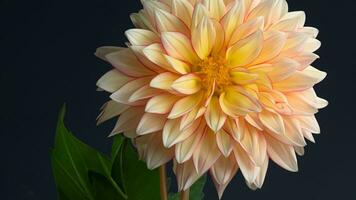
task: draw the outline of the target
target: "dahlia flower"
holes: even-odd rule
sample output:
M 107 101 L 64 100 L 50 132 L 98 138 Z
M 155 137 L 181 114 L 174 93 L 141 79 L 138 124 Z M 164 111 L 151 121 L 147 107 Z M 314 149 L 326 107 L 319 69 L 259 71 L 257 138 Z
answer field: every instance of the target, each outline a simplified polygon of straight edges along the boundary
M 321 133 L 315 115 L 328 102 L 316 96 L 313 86 L 325 78 L 326 74 L 309 65 L 319 57 L 314 52 L 320 47 L 320 43 L 316 38 L 319 30 L 311 27 L 305 27 L 305 12 L 289 12 L 287 2 L 283 0 L 142 0 L 143 9 L 131 15 L 132 21 L 136 28 L 126 31 L 128 48 L 114 47 L 100 47 L 95 54 L 110 63 L 114 68 L 103 76 L 97 83 L 98 88 L 111 93 L 111 100 L 104 105 L 98 120 L 98 124 L 118 115 L 118 122 L 110 135 L 122 133 L 132 139 L 141 159 L 147 163 L 148 168 L 153 169 L 173 160 L 179 190 L 186 190 L 201 176 L 209 171 L 220 197 L 228 184 L 238 171 L 242 173 L 248 186 L 253 189 L 261 188 L 264 181 L 268 165 L 270 159 L 286 170 L 294 172 L 298 170 L 296 154 L 303 155 L 307 140 L 314 142 L 313 134 Z

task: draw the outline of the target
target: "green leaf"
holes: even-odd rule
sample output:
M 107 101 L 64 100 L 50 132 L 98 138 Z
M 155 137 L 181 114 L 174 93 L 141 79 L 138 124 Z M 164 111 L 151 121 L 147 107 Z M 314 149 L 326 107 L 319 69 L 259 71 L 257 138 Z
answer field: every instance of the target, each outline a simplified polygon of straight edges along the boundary
M 114 137 L 114 141 L 112 147 L 112 154 L 111 152 L 112 158 L 112 166 L 111 175 L 113 179 L 122 190 L 126 193 L 126 189 L 123 182 L 124 177 L 123 174 L 123 169 L 122 165 L 123 159 L 123 153 L 124 149 L 123 146 L 125 145 L 126 141 L 121 135 L 118 135 Z
M 127 142 L 123 146 L 123 158 L 122 160 L 123 180 L 129 200 L 142 200 L 146 199 L 149 200 L 153 200 L 160 199 L 159 170 L 148 170 L 146 164 L 138 159 L 137 153 L 133 149 L 132 145 Z
M 111 180 L 113 179 L 108 178 L 101 174 L 93 171 L 89 171 L 88 175 L 90 179 L 93 186 L 94 193 L 95 197 L 95 199 L 100 200 L 123 200 L 125 199 L 121 194 L 117 185 Z
M 204 186 L 206 182 L 207 177 L 204 175 L 190 187 L 189 198 L 191 200 L 202 200 L 204 198 L 204 194 L 203 192 Z M 174 194 L 170 194 L 169 196 L 169 200 L 179 200 L 180 198 L 180 193 L 176 193 Z
M 55 146 L 51 153 L 51 157 L 52 165 L 57 187 L 59 192 L 59 198 L 73 200 L 81 199 L 96 200 L 92 186 L 88 176 L 89 170 L 94 171 L 103 175 L 106 177 L 110 177 L 111 163 L 109 159 L 99 152 L 85 144 L 73 136 L 66 128 L 64 124 L 65 106 L 63 106 L 59 116 L 56 133 L 55 142 Z

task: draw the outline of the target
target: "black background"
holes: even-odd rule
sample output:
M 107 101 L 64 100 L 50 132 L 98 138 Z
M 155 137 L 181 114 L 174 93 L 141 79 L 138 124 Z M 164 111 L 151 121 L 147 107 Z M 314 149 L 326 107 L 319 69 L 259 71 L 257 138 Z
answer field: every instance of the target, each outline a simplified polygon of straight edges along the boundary
M 106 137 L 112 126 L 112 122 L 99 127 L 94 124 L 100 105 L 108 99 L 108 94 L 96 91 L 95 82 L 102 74 L 110 69 L 108 65 L 93 56 L 96 47 L 107 45 L 124 45 L 125 39 L 123 32 L 132 26 L 128 15 L 142 8 L 138 0 L 0 0 L 0 81 L 1 124 L 0 128 L 1 154 L 0 161 L 1 185 L 0 199 L 48 200 L 56 198 L 56 192 L 50 166 L 49 151 L 53 143 L 55 125 L 58 111 L 64 101 L 68 104 L 67 125 L 77 136 L 96 148 L 105 151 L 110 148 L 111 139 Z M 356 63 L 355 1 L 349 0 L 330 1 L 320 0 L 289 0 L 290 10 L 305 10 L 307 14 L 307 25 L 313 25 L 319 28 L 322 47 L 318 52 L 321 58 L 313 65 L 329 73 L 328 77 L 316 87 L 319 96 L 329 99 L 330 105 L 317 115 L 322 129 L 322 134 L 316 137 L 317 144 L 308 145 L 305 156 L 299 159 L 299 173 L 289 173 L 273 164 L 269 168 L 265 184 L 261 190 L 255 192 L 248 190 L 240 174 L 235 178 L 226 190 L 224 199 L 272 199 L 276 200 L 325 199 L 356 199 L 355 189 L 356 169 L 355 160 L 356 134 L 354 130 L 355 122 L 355 93 Z M 217 199 L 213 186 L 210 182 L 206 188 L 206 199 Z

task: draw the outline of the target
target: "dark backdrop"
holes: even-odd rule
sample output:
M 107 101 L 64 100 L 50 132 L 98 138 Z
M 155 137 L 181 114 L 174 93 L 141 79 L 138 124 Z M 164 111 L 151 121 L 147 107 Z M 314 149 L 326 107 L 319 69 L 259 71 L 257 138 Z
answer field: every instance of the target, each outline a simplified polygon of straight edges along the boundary
M 57 113 L 64 101 L 68 104 L 67 124 L 76 135 L 93 146 L 104 151 L 110 148 L 111 140 L 106 137 L 113 124 L 109 123 L 99 127 L 94 126 L 100 105 L 108 98 L 108 94 L 96 92 L 95 82 L 102 74 L 110 69 L 108 65 L 94 57 L 93 53 L 97 47 L 104 45 L 123 45 L 126 40 L 122 32 L 132 26 L 128 15 L 141 7 L 138 0 L 0 0 L 0 77 L 1 81 L 0 100 L 1 105 L 0 120 L 1 161 L 0 168 L 1 177 L 0 198 L 6 200 L 20 199 L 29 200 L 49 200 L 57 197 L 49 159 L 49 150 L 52 146 Z M 322 56 L 314 65 L 328 73 L 327 79 L 316 87 L 318 94 L 329 100 L 330 105 L 317 115 L 322 128 L 322 134 L 316 137 L 317 143 L 309 145 L 306 149 L 306 156 L 299 158 L 300 173 L 290 173 L 272 164 L 269 169 L 264 187 L 257 192 L 250 191 L 245 185 L 240 174 L 236 177 L 226 191 L 224 199 L 266 199 L 283 200 L 318 199 L 322 200 L 345 199 L 356 199 L 354 188 L 356 176 L 355 169 L 355 149 L 356 135 L 354 131 L 355 109 L 355 90 L 356 62 L 355 1 L 351 0 L 330 1 L 320 0 L 289 0 L 290 10 L 305 10 L 307 14 L 307 25 L 313 25 L 319 28 L 321 32 L 319 38 L 324 43 L 318 53 Z M 213 186 L 210 182 L 206 188 L 207 199 L 217 199 Z

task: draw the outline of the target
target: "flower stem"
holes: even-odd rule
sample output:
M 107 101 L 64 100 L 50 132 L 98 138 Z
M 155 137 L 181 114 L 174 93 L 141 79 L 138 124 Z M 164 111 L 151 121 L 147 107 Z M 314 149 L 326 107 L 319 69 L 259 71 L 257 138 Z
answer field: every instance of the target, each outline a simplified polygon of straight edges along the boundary
M 189 193 L 190 189 L 189 188 L 187 189 L 186 190 L 181 192 L 181 198 L 179 199 L 184 200 L 189 200 Z
M 164 165 L 160 166 L 159 170 L 160 176 L 160 188 L 161 200 L 168 200 L 167 193 L 167 189 L 166 172 L 166 167 L 167 166 Z

